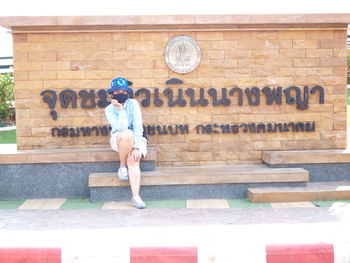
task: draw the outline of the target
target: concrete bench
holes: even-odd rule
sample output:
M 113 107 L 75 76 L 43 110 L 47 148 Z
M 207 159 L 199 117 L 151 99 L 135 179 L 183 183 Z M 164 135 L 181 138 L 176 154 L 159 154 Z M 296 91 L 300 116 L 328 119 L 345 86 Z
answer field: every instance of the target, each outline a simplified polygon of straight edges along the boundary
M 143 172 L 141 182 L 141 195 L 146 200 L 169 199 L 187 199 L 210 198 L 214 199 L 221 198 L 246 198 L 246 191 L 247 187 L 256 187 L 267 184 L 275 186 L 304 186 L 309 179 L 309 175 L 306 170 L 298 168 L 268 168 L 262 165 L 223 165 L 225 166 L 175 167 L 159 167 L 154 171 Z M 91 173 L 89 177 L 90 196 L 90 200 L 94 202 L 121 201 L 130 199 L 131 192 L 128 181 L 120 181 L 117 177 L 116 171 L 113 173 Z

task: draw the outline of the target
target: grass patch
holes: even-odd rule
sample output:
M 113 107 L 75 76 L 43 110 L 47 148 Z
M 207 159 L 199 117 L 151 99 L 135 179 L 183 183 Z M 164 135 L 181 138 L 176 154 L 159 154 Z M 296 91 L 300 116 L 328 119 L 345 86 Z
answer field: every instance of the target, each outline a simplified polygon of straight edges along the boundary
M 21 206 L 24 202 L 26 200 L 0 200 L 0 210 L 12 210 L 16 209 Z
M 253 203 L 246 199 L 228 199 L 227 201 L 229 205 L 230 208 L 270 208 L 272 207 L 271 203 Z
M 8 131 L 1 131 L 0 134 L 0 144 L 16 144 L 16 130 L 12 130 Z

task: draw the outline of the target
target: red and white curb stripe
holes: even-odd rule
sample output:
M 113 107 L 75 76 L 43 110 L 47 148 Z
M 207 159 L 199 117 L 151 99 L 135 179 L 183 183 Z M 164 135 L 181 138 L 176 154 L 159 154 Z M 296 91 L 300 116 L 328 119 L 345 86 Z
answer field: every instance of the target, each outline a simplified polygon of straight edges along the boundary
M 211 246 L 165 247 L 131 247 L 117 248 L 111 251 L 111 247 L 103 249 L 100 248 L 77 251 L 74 247 L 60 248 L 0 248 L 0 263 L 98 263 L 122 262 L 139 263 L 217 263 L 236 262 L 259 263 L 350 263 L 350 249 L 348 245 L 344 244 L 343 245 L 324 243 L 316 243 L 314 244 L 271 244 L 258 246 L 240 247 L 236 244 L 232 247 L 227 244 L 223 246 L 218 245 L 215 247 Z
M 0 263 L 61 263 L 62 258 L 61 253 L 61 248 L 0 248 Z

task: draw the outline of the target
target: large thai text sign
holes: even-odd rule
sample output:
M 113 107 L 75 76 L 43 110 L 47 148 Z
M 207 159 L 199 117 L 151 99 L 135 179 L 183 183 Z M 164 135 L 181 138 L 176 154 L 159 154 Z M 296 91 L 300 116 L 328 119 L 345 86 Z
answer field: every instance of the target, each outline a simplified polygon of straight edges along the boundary
M 148 107 L 152 103 L 157 107 L 167 106 L 172 107 L 176 106 L 183 107 L 187 105 L 192 107 L 197 106 L 207 106 L 211 104 L 213 106 L 241 106 L 246 105 L 257 106 L 263 103 L 270 105 L 276 104 L 280 105 L 284 102 L 287 104 L 295 104 L 298 110 L 306 110 L 308 107 L 310 95 L 317 96 L 319 104 L 324 104 L 324 87 L 317 85 L 312 87 L 306 86 L 301 88 L 296 86 L 290 86 L 286 88 L 278 87 L 270 87 L 266 86 L 261 89 L 257 87 L 250 87 L 243 89 L 238 87 L 217 89 L 211 88 L 207 90 L 200 88 L 196 90 L 191 88 L 184 89 L 180 88 L 176 89 L 171 88 L 167 88 L 161 93 L 157 87 L 152 90 L 144 88 L 139 89 L 134 93 L 135 97 L 142 97 L 141 104 L 144 107 Z M 53 90 L 45 90 L 40 93 L 43 97 L 43 101 L 48 104 L 53 121 L 59 118 L 55 109 L 57 105 L 57 99 L 59 99 L 61 108 L 68 108 L 70 105 L 73 109 L 78 107 L 78 95 L 80 98 L 80 107 L 86 109 L 99 107 L 104 108 L 110 103 L 107 97 L 105 90 L 101 89 L 96 92 L 94 89 L 88 90 L 81 90 L 77 93 L 69 89 L 65 89 L 58 94 Z M 160 97 L 162 95 L 166 96 L 166 101 Z

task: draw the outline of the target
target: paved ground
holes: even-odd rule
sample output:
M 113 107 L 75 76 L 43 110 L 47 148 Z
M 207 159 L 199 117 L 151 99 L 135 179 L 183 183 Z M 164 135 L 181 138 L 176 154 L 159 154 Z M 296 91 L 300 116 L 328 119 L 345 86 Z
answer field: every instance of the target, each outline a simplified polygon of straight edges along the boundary
M 350 200 L 266 204 L 253 204 L 245 200 L 236 199 L 190 200 L 156 200 L 146 202 L 148 209 L 136 210 L 126 202 L 92 203 L 83 199 L 32 199 L 30 200 L 0 201 L 0 247 L 62 247 L 62 262 L 76 263 L 97 262 L 129 262 L 130 256 L 129 247 L 146 246 L 190 246 L 199 247 L 199 262 L 245 262 L 249 263 L 260 262 L 264 256 L 266 244 L 314 244 L 325 243 L 334 245 L 335 263 L 350 263 Z
M 308 207 L 311 203 L 306 202 L 296 203 L 280 203 L 278 208 L 265 204 L 265 208 L 252 208 L 244 204 L 239 208 L 176 208 L 172 207 L 166 208 L 148 208 L 143 210 L 133 209 L 103 209 L 85 205 L 90 203 L 86 200 L 75 200 L 77 209 L 71 208 L 51 210 L 45 209 L 6 209 L 0 210 L 0 232 L 17 230 L 47 232 L 59 230 L 77 230 L 82 231 L 99 230 L 110 230 L 121 231 L 126 228 L 132 228 L 137 231 L 149 231 L 153 227 L 206 227 L 213 226 L 227 228 L 243 226 L 252 230 L 262 228 L 275 229 L 284 229 L 290 231 L 289 227 L 299 229 L 299 225 L 307 226 L 327 238 L 331 232 L 336 231 L 343 235 L 345 230 L 350 234 L 350 200 L 338 201 L 314 202 L 321 207 L 312 206 Z M 300 238 L 310 238 L 305 233 L 298 231 Z M 236 200 L 237 203 L 250 203 L 244 200 Z M 78 206 L 79 202 L 83 202 L 86 207 Z M 13 201 L 2 201 L 2 207 L 5 208 L 4 203 Z
M 2 210 L 0 213 L 0 230 L 36 230 L 40 231 L 45 230 L 84 229 L 104 229 L 130 227 L 138 227 L 143 228 L 157 226 L 199 226 L 214 225 L 221 226 L 244 225 L 273 224 L 325 224 L 344 225 L 349 224 L 349 232 L 350 230 L 350 204 L 332 210 L 328 208 L 274 208 L 218 209 L 165 209 L 123 210 L 119 209 L 115 210 L 101 210 L 97 209 L 79 210 Z
M 214 208 L 210 209 L 196 208 L 160 209 L 150 208 L 142 210 L 132 209 L 91 209 L 23 210 L 19 209 L 7 210 L 0 210 L 0 247 L 57 247 L 62 248 L 62 262 L 78 263 L 93 262 L 129 262 L 130 256 L 129 247 L 151 247 L 178 246 L 183 247 L 190 246 L 198 248 L 199 262 L 263 262 L 266 244 L 317 244 L 324 243 L 334 245 L 336 255 L 342 255 L 333 262 L 350 262 L 350 204 L 346 202 L 333 202 L 331 207 L 285 208 Z M 234 257 L 240 261 L 232 261 Z

